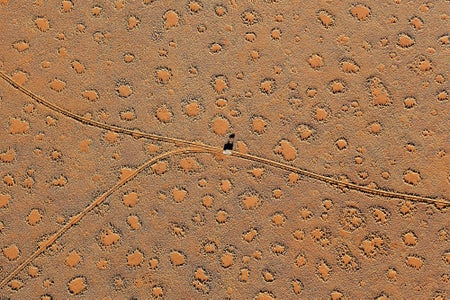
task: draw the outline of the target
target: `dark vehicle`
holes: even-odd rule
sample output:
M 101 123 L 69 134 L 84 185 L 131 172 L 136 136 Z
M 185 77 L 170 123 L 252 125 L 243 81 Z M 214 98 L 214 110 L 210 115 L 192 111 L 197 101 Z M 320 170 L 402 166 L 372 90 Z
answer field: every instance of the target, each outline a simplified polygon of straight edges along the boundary
M 231 155 L 231 152 L 233 148 L 233 146 L 235 134 L 233 133 L 234 134 L 230 134 L 227 143 L 224 144 L 223 149 L 223 153 L 227 155 Z

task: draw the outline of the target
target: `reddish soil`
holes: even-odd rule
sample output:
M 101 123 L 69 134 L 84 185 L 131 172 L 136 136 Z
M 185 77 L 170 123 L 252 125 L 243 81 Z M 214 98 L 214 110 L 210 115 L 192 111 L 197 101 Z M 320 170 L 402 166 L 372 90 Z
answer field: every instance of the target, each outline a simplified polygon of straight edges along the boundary
M 102 0 L 94 2 L 77 0 L 25 1 L 0 0 L 1 32 L 0 41 L 0 298 L 10 299 L 332 299 L 450 299 L 450 252 L 449 67 L 449 1 L 311 1 L 223 1 Z M 231 133 L 236 134 L 232 156 L 223 155 L 221 149 Z

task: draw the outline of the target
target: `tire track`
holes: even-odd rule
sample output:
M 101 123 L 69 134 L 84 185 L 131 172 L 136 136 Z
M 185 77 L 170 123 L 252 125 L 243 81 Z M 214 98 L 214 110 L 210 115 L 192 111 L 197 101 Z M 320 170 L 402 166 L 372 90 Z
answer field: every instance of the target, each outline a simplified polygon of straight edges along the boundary
M 159 155 L 152 158 L 141 165 L 136 169 L 118 182 L 112 187 L 97 198 L 88 206 L 72 218 L 62 227 L 59 230 L 44 241 L 38 244 L 38 249 L 33 253 L 3 279 L 0 283 L 0 289 L 2 288 L 36 258 L 68 231 L 72 227 L 78 223 L 85 216 L 95 208 L 102 203 L 112 194 L 127 183 L 133 179 L 144 170 L 160 160 L 171 156 L 186 153 L 204 153 L 209 151 L 197 148 L 190 147 L 188 148 L 184 148 L 172 150 Z
M 117 126 L 104 123 L 93 120 L 87 119 L 61 107 L 39 96 L 16 82 L 3 71 L 0 71 L 0 77 L 12 86 L 18 90 L 49 109 L 84 124 L 102 129 L 124 134 L 137 138 L 142 138 L 171 143 L 178 146 L 182 145 L 195 147 L 214 152 L 221 151 L 221 148 L 210 145 L 190 141 L 182 139 L 147 133 L 142 131 L 128 129 Z M 304 176 L 334 185 L 340 188 L 346 188 L 358 191 L 367 194 L 412 201 L 439 205 L 444 207 L 450 205 L 450 201 L 444 199 L 440 199 L 379 189 L 375 189 L 353 183 L 341 181 L 336 179 L 286 164 L 261 157 L 232 151 L 232 156 L 239 157 L 248 160 L 265 164 L 277 168 L 297 173 Z
M 450 205 L 450 201 L 443 199 L 435 199 L 427 197 L 396 192 L 379 189 L 374 189 L 349 182 L 339 180 L 303 169 L 286 164 L 267 159 L 249 154 L 245 154 L 233 151 L 232 155 L 239 158 L 265 164 L 280 169 L 293 172 L 314 179 L 337 186 L 339 188 L 346 188 L 359 191 L 363 193 L 385 197 L 426 203 L 439 205 L 444 207 Z
M 41 254 L 72 227 L 79 222 L 86 215 L 121 187 L 133 179 L 140 173 L 148 167 L 162 159 L 175 155 L 186 153 L 207 153 L 214 154 L 221 153 L 221 148 L 209 145 L 176 138 L 147 133 L 141 131 L 122 128 L 122 127 L 107 124 L 85 118 L 56 105 L 39 96 L 15 82 L 6 74 L 0 70 L 0 77 L 16 89 L 53 111 L 57 112 L 67 117 L 87 125 L 107 130 L 132 136 L 136 138 L 143 138 L 171 143 L 178 146 L 183 145 L 187 147 L 169 151 L 154 157 L 144 163 L 96 199 L 88 206 L 72 218 L 68 222 L 49 238 L 38 245 L 38 249 L 3 279 L 0 283 L 0 288 L 2 288 L 36 258 Z M 244 160 L 261 163 L 275 168 L 296 173 L 340 188 L 346 188 L 367 194 L 385 197 L 427 203 L 445 207 L 450 205 L 450 201 L 443 199 L 438 199 L 378 189 L 374 189 L 349 182 L 342 181 L 287 164 L 249 154 L 232 151 L 231 157 Z
M 167 142 L 178 145 L 192 146 L 199 147 L 203 149 L 220 150 L 220 148 L 204 144 L 176 138 L 142 132 L 142 131 L 128 129 L 113 125 L 111 125 L 97 121 L 85 118 L 59 106 L 39 96 L 16 82 L 4 72 L 0 70 L 0 77 L 12 86 L 24 94 L 53 111 L 87 125 L 114 132 L 129 135 L 137 139 L 140 138 L 144 138 L 158 141 Z

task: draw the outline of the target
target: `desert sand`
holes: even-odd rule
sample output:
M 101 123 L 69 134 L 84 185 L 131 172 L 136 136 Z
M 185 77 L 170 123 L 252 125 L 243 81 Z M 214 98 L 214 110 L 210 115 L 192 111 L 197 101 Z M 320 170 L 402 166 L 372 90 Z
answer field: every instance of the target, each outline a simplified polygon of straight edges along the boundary
M 166 1 L 158 0 L 50 0 L 22 1 L 0 0 L 0 249 L 0 299 L 450 299 L 450 206 L 449 113 L 450 1 L 422 1 L 390 0 L 337 1 L 237 0 Z M 236 133 L 232 155 L 223 155 L 222 148 L 231 133 Z

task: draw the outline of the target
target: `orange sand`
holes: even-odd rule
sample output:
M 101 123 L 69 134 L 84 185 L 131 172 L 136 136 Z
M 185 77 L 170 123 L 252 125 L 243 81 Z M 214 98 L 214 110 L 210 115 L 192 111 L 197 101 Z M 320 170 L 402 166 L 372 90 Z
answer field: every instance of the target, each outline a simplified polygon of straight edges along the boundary
M 211 1 L 113 0 L 109 1 L 37 0 L 25 4 L 20 1 L 0 0 L 2 31 L 0 47 L 0 298 L 23 299 L 370 299 L 446 299 L 450 298 L 449 145 L 448 141 L 449 91 L 448 53 L 449 1 L 314 1 Z M 222 147 L 231 132 L 236 134 L 233 156 L 222 155 Z M 300 172 L 298 167 L 315 173 Z

